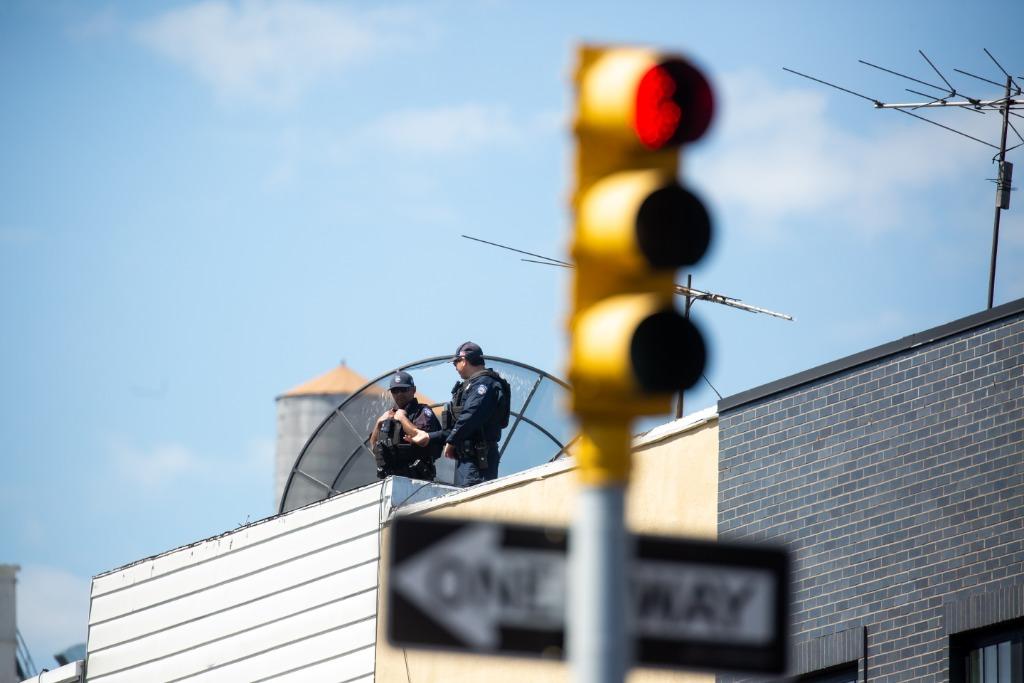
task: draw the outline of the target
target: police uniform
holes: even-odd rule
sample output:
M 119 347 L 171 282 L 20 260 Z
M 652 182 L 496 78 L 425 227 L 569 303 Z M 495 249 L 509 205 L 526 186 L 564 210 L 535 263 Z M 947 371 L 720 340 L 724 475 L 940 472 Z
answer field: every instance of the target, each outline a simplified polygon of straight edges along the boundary
M 454 447 L 458 456 L 454 483 L 458 486 L 469 486 L 497 478 L 499 459 L 498 444 L 502 428 L 500 421 L 499 401 L 502 388 L 501 382 L 494 375 L 493 370 L 485 369 L 477 372 L 455 386 L 451 405 L 454 421 L 445 441 Z M 482 352 L 472 341 L 460 346 L 459 353 L 475 352 L 482 359 Z M 480 455 L 486 456 L 486 466 L 482 466 Z
M 378 477 L 383 478 L 389 475 L 394 475 L 433 480 L 435 475 L 434 463 L 440 455 L 442 446 L 440 442 L 432 440 L 427 446 L 422 447 L 404 443 L 396 444 L 392 449 L 384 449 L 388 454 L 388 462 L 383 461 L 384 453 L 374 452 L 378 459 Z M 426 432 L 436 432 L 442 428 L 439 421 L 431 408 L 421 403 L 413 395 L 403 409 L 408 420 L 417 428 Z M 391 380 L 389 389 L 416 389 L 411 375 L 401 370 Z
M 395 469 L 393 473 L 397 475 L 419 478 L 427 471 L 433 472 L 433 463 L 441 454 L 441 444 L 432 442 L 425 447 L 411 446 L 408 452 L 410 461 L 408 466 Z M 404 409 L 410 422 L 419 429 L 428 433 L 436 431 L 441 428 L 440 422 L 430 407 L 417 401 L 414 397 Z M 417 461 L 422 461 L 421 467 L 412 467 Z M 429 479 L 433 479 L 432 473 Z

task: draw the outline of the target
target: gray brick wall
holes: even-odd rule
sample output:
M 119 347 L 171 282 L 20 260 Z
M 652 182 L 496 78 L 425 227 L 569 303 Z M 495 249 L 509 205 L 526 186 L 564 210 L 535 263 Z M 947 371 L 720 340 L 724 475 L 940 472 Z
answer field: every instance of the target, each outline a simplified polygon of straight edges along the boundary
M 850 654 L 866 644 L 868 681 L 947 681 L 949 634 L 1024 615 L 1023 601 L 1000 596 L 1017 596 L 1024 585 L 1024 314 L 1020 305 L 1014 314 L 921 345 L 896 352 L 725 410 L 720 414 L 719 529 L 721 539 L 785 541 L 793 552 L 793 670 L 798 673 L 850 660 Z

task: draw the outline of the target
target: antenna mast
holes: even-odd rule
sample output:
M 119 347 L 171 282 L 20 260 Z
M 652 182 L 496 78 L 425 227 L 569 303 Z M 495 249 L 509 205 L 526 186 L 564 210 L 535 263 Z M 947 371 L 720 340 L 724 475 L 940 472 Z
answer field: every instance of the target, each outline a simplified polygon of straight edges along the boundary
M 907 88 L 909 92 L 929 99 L 925 102 L 899 103 L 887 103 L 815 77 L 784 67 L 786 71 L 872 102 L 875 109 L 892 109 L 965 137 L 997 150 L 992 162 L 998 163 L 998 176 L 994 181 L 996 185 L 996 197 L 987 302 L 987 307 L 992 309 L 993 303 L 1001 210 L 1009 210 L 1013 165 L 1006 160 L 1006 153 L 1024 145 L 1024 138 L 1010 120 L 1011 116 L 1023 118 L 1017 111 L 1024 108 L 1021 85 L 1002 66 L 988 50 L 983 50 L 1005 77 L 1005 82 L 1001 83 L 958 69 L 953 69 L 958 73 L 1003 88 L 1005 92 L 1001 98 L 985 100 L 968 96 L 955 88 L 922 50 L 917 51 L 945 85 L 940 86 L 861 60 L 857 60 L 862 64 L 905 79 L 942 93 L 938 95 L 932 95 Z M 984 114 L 989 110 L 1001 113 L 1002 123 L 1001 138 L 998 146 L 915 113 L 918 109 L 946 108 L 951 107 Z M 1007 149 L 1008 130 L 1012 130 L 1020 142 Z

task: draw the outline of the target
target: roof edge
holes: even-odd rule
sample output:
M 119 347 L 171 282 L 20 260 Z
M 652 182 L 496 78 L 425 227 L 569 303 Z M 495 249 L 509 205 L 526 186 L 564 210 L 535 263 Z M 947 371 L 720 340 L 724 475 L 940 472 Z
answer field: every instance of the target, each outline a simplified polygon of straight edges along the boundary
M 436 509 L 450 507 L 508 489 L 517 488 L 530 483 L 566 473 L 577 468 L 576 458 L 567 456 L 469 487 L 460 489 L 422 501 L 391 510 L 389 516 L 422 514 Z M 648 432 L 632 436 L 630 454 L 652 445 L 686 433 L 691 432 L 717 419 L 717 414 L 712 406 L 703 410 L 666 423 Z
M 932 343 L 981 326 L 1007 318 L 1024 312 L 1024 298 L 1021 298 L 899 339 L 812 368 L 721 399 L 717 405 L 719 415 L 742 406 L 794 388 L 915 347 Z

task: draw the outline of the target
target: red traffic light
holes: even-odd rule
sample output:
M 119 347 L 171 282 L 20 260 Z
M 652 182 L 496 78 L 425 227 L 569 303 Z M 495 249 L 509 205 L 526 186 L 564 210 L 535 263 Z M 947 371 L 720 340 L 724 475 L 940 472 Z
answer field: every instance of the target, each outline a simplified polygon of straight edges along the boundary
M 637 88 L 634 127 L 640 141 L 650 149 L 655 150 L 672 145 L 678 145 L 698 139 L 708 129 L 713 113 L 713 98 L 710 85 L 699 71 L 682 59 L 671 59 L 649 68 L 641 78 Z

